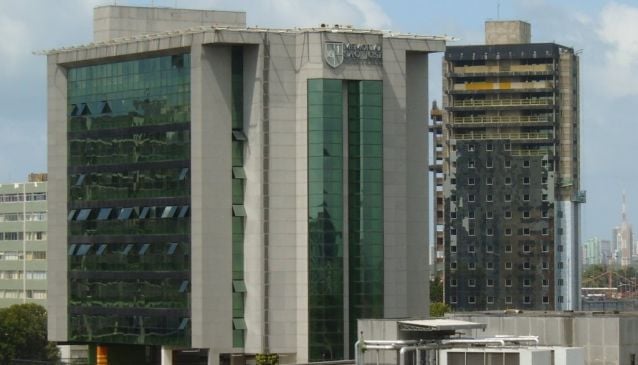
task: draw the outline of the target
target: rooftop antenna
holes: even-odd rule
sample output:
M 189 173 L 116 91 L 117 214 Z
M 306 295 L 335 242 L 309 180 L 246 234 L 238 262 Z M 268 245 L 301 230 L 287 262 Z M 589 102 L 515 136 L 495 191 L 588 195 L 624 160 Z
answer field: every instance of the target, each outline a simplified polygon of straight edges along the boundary
M 500 20 L 500 0 L 497 0 L 497 20 Z

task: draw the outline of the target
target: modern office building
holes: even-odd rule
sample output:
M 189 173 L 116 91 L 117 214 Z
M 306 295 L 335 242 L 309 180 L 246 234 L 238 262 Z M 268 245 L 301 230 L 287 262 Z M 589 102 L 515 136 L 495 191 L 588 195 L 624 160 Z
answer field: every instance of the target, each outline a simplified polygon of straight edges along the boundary
M 517 21 L 487 21 L 486 26 L 486 45 L 448 46 L 444 58 L 443 104 L 445 111 L 441 128 L 443 141 L 441 152 L 433 169 L 442 171 L 442 178 L 436 180 L 442 187 L 442 199 L 437 199 L 434 210 L 442 214 L 445 268 L 445 300 L 456 310 L 499 309 L 513 307 L 524 309 L 577 309 L 579 305 L 580 255 L 580 204 L 586 200 L 579 183 L 579 95 L 578 56 L 573 49 L 552 43 L 531 43 L 531 28 L 528 23 Z
M 427 311 L 427 70 L 429 53 L 443 51 L 445 39 L 324 25 L 314 29 L 272 30 L 246 27 L 244 13 L 108 6 L 95 9 L 96 43 L 48 51 L 48 122 L 50 186 L 49 339 L 56 341 L 93 344 L 101 358 L 108 357 L 109 364 L 160 361 L 168 363 L 196 353 L 211 364 L 225 363 L 261 353 L 278 353 L 282 363 L 351 358 L 358 318 L 423 316 Z
M 0 184 L 0 307 L 7 307 L 14 304 L 35 303 L 45 306 L 47 294 L 47 174 L 29 174 L 28 182 L 20 183 Z

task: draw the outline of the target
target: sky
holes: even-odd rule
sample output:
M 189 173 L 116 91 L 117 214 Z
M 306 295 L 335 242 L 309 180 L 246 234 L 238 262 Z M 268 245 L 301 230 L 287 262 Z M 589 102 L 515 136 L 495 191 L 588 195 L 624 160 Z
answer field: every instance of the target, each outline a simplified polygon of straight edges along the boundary
M 482 44 L 484 21 L 492 19 L 519 19 L 532 23 L 532 42 L 554 42 L 571 47 L 581 53 L 581 186 L 587 193 L 587 203 L 582 206 L 582 235 L 584 239 L 596 236 L 602 239 L 610 239 L 612 228 L 620 223 L 622 192 L 626 190 L 627 212 L 630 223 L 638 221 L 638 162 L 634 160 L 638 123 L 634 106 L 638 96 L 638 54 L 638 0 L 346 0 L 92 0 L 0 0 L 0 96 L 0 182 L 24 182 L 29 172 L 46 171 L 46 56 L 34 54 L 47 49 L 90 43 L 92 39 L 92 8 L 98 5 L 116 4 L 247 11 L 248 26 L 273 27 L 297 27 L 316 26 L 321 23 L 342 24 L 426 35 L 448 35 L 458 39 L 453 45 Z M 441 100 L 441 54 L 431 56 L 429 88 L 430 98 Z

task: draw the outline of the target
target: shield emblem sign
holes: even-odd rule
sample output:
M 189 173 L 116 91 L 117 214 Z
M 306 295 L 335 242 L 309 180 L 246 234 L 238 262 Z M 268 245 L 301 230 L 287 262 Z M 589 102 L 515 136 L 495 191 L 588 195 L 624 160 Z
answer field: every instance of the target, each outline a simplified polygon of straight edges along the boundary
M 325 44 L 324 55 L 326 63 L 330 66 L 334 68 L 338 67 L 343 63 L 344 57 L 344 44 L 340 42 L 326 42 Z

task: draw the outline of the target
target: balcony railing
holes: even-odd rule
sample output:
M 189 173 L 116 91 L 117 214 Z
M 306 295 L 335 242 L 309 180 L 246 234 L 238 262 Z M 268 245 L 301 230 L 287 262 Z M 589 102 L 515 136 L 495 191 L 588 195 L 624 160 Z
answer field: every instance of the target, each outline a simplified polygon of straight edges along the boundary
M 525 157 L 530 156 L 540 156 L 551 155 L 552 153 L 551 151 L 547 150 L 512 150 L 511 153 L 512 156 Z
M 541 65 L 498 65 L 488 66 L 484 65 L 480 66 L 466 66 L 454 67 L 452 71 L 453 73 L 470 75 L 475 74 L 500 73 L 548 73 L 552 72 L 552 65 L 548 64 Z
M 455 100 L 453 106 L 456 107 L 483 107 L 516 106 L 548 106 L 553 105 L 554 102 L 552 98 L 529 98 L 527 99 L 477 99 Z
M 553 135 L 550 133 L 467 133 L 463 134 L 457 134 L 454 138 L 458 140 L 549 140 L 553 138 Z
M 478 116 L 456 117 L 453 119 L 452 124 L 521 124 L 534 123 L 551 122 L 553 118 L 551 115 L 541 115 L 537 116 Z
M 470 82 L 459 84 L 453 84 L 453 91 L 476 91 L 497 90 L 501 91 L 514 90 L 523 90 L 546 89 L 550 89 L 554 87 L 554 83 L 551 81 L 540 81 L 518 82 Z

